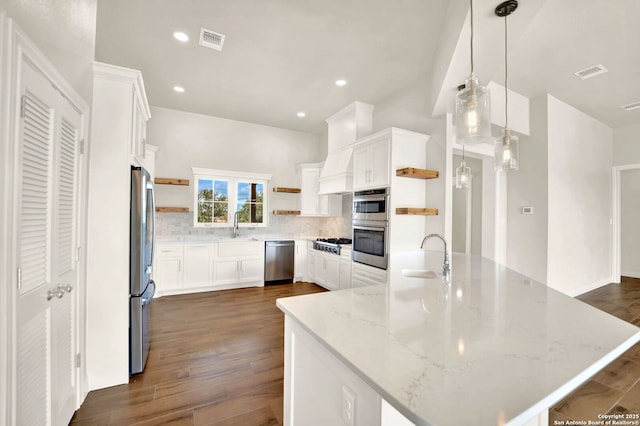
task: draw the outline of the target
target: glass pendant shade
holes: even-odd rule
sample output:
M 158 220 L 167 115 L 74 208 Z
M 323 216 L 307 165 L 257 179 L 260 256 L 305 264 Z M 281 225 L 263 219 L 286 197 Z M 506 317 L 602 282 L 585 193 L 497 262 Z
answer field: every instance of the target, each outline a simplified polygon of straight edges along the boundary
M 495 169 L 498 171 L 518 170 L 519 166 L 519 161 L 518 140 L 517 136 L 511 134 L 510 129 L 505 128 L 501 137 L 497 138 L 495 142 Z
M 474 144 L 491 141 L 491 118 L 490 93 L 487 88 L 479 85 L 478 81 L 472 73 L 466 81 L 464 89 L 460 90 L 456 97 L 454 122 L 456 138 L 457 142 L 463 144 Z
M 455 187 L 458 189 L 469 188 L 471 181 L 471 173 L 470 166 L 469 168 L 463 158 L 460 164 L 456 169 L 455 182 Z

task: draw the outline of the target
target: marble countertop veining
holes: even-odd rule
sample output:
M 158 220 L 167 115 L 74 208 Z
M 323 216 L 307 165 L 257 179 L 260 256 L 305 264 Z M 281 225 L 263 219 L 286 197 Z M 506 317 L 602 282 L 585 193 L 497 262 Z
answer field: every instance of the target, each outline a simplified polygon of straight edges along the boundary
M 442 253 L 422 251 L 392 255 L 390 261 L 390 284 L 278 299 L 277 306 L 297 322 L 366 382 L 388 402 L 415 424 L 435 426 L 476 424 L 481 425 L 520 424 L 555 403 L 640 340 L 640 329 L 482 257 L 453 254 L 451 285 L 444 284 L 440 278 L 428 279 L 404 276 L 402 271 L 408 269 L 428 269 L 441 272 Z

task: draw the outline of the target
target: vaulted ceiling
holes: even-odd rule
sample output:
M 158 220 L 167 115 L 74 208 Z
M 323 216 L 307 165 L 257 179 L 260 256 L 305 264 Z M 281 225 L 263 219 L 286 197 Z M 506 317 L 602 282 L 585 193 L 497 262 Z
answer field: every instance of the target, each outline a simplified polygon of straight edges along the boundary
M 150 104 L 158 106 L 319 134 L 325 129 L 324 119 L 354 100 L 377 104 L 396 92 L 426 79 L 432 93 L 425 93 L 425 101 L 435 116 L 451 110 L 456 85 L 463 82 L 469 71 L 469 2 L 465 0 L 244 0 L 98 0 L 96 58 L 100 61 L 142 70 Z M 640 122 L 640 109 L 624 112 L 619 106 L 640 100 L 640 1 L 620 0 L 614 4 L 606 0 L 521 0 L 518 10 L 509 19 L 509 87 L 531 98 L 548 92 L 614 128 Z M 504 21 L 492 13 L 498 1 L 474 0 L 476 72 L 483 83 L 503 80 Z M 226 35 L 222 52 L 197 45 L 201 27 Z M 583 82 L 572 73 L 597 64 L 603 64 L 610 72 Z M 186 44 L 173 39 L 173 31 L 183 31 L 191 37 Z M 339 88 L 334 84 L 337 79 L 347 79 L 347 85 Z M 185 93 L 175 93 L 172 88 L 177 85 L 184 87 Z M 295 115 L 301 110 L 308 114 L 302 119 Z

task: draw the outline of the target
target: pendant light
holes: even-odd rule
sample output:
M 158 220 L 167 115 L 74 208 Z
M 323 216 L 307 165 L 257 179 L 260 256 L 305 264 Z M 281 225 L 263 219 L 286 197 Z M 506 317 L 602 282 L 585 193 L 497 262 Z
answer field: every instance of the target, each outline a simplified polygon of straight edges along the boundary
M 470 0 L 471 41 L 471 74 L 467 79 L 465 84 L 456 96 L 454 122 L 456 138 L 457 142 L 463 144 L 474 144 L 482 142 L 489 142 L 491 139 L 490 94 L 487 88 L 480 85 L 474 74 L 473 49 L 473 43 L 474 29 L 473 24 L 474 20 L 473 7 L 473 0 Z
M 495 12 L 497 16 L 504 17 L 504 24 L 505 34 L 504 43 L 505 77 L 504 85 L 505 91 L 505 124 L 502 135 L 495 141 L 495 169 L 498 171 L 518 170 L 519 165 L 518 142 L 518 138 L 514 135 L 512 135 L 508 125 L 508 97 L 507 74 L 508 76 L 507 47 L 508 34 L 507 27 L 507 17 L 516 10 L 518 3 L 516 0 L 510 0 L 502 3 L 496 7 Z
M 463 151 L 462 160 L 459 165 L 456 169 L 455 182 L 455 187 L 458 189 L 465 189 L 470 187 L 471 179 L 471 172 L 470 167 L 468 167 L 465 161 L 465 157 L 464 144 L 463 147 Z

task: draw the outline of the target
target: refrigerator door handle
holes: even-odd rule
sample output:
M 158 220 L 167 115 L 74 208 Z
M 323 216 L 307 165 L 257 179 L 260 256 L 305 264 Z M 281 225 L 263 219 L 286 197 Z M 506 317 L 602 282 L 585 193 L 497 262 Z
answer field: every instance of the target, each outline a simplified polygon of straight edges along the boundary
M 147 305 L 151 301 L 155 294 L 156 290 L 156 286 L 154 281 L 152 280 L 151 279 L 148 285 L 151 287 L 151 292 L 149 296 L 147 297 L 141 297 L 141 305 L 143 306 Z
M 151 253 L 150 266 L 152 269 L 155 252 L 156 238 L 156 214 L 155 216 L 156 208 L 155 189 L 154 184 L 151 180 L 147 180 L 146 188 L 149 192 L 151 196 L 152 204 L 152 210 L 151 214 L 152 220 L 152 236 Z M 155 285 L 154 290 L 155 292 Z

